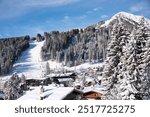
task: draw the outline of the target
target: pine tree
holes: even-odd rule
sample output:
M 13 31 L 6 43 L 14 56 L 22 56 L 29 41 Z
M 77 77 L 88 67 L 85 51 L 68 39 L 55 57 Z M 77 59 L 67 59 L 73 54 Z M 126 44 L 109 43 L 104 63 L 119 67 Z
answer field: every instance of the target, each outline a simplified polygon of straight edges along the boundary
M 130 41 L 130 34 L 128 30 L 127 31 L 127 27 L 122 24 L 120 20 L 119 25 L 115 26 L 115 27 L 112 32 L 113 32 L 111 39 L 111 42 L 109 43 L 107 55 L 107 59 L 106 63 L 104 67 L 104 71 L 103 75 L 102 84 L 105 86 L 103 87 L 107 87 L 107 95 L 106 99 L 134 99 L 134 97 L 133 93 L 135 93 L 134 88 L 129 78 L 130 75 L 125 72 L 128 72 L 128 66 L 126 60 L 128 59 L 130 60 L 131 68 L 133 68 L 134 64 L 132 64 L 132 62 L 134 63 L 134 58 L 131 54 L 131 51 L 134 52 L 133 49 L 133 43 L 129 43 Z
M 121 38 L 118 37 L 121 36 L 123 31 L 123 29 L 122 24 L 118 24 L 120 25 L 114 27 L 112 31 L 112 34 L 111 41 L 108 46 L 107 56 L 107 60 L 104 62 L 106 63 L 104 67 L 103 80 L 103 82 L 102 80 L 104 86 L 108 88 L 106 89 L 109 90 L 113 87 L 113 84 L 117 82 L 117 78 L 116 77 L 117 73 L 115 71 L 117 70 L 117 66 L 120 61 L 121 45 L 120 46 Z

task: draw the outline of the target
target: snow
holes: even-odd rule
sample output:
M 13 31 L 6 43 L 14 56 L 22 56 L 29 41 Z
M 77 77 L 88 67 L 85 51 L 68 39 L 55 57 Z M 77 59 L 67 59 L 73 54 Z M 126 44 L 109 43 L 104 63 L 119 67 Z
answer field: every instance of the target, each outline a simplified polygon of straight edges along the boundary
M 60 100 L 64 98 L 75 89 L 72 87 L 58 87 L 60 88 L 55 88 L 55 90 L 53 90 L 51 96 L 50 96 L 46 99 L 51 100 Z
M 71 73 L 62 73 L 64 74 L 60 73 L 55 74 L 57 73 L 52 73 L 46 76 L 53 77 L 58 77 L 69 76 L 73 74 Z
M 83 91 L 84 93 L 92 91 L 98 92 L 104 94 L 103 89 L 104 91 L 104 87 L 103 87 L 99 85 L 92 86 L 94 85 L 88 87 L 84 87 Z
M 40 100 L 40 97 L 41 95 L 45 97 L 45 100 L 61 100 L 74 90 L 74 88 L 72 87 L 56 87 L 52 85 L 48 85 L 50 86 L 44 86 L 44 92 L 42 95 L 40 92 L 40 87 L 31 87 L 29 91 L 26 91 L 26 92 L 23 96 L 18 99 L 19 100 Z
M 101 24 L 101 27 L 107 27 L 111 22 L 119 17 L 120 17 L 125 20 L 129 20 L 127 21 L 131 20 L 137 22 L 135 23 L 140 23 L 142 16 L 135 15 L 125 12 L 120 12 L 116 14 L 112 17 L 112 18 L 106 21 L 105 22 L 102 26 Z M 150 27 L 150 20 L 146 18 L 145 19 L 145 26 Z
M 68 68 L 68 69 L 76 71 L 78 73 L 82 73 L 82 72 L 87 70 L 88 68 L 92 68 L 99 67 L 103 65 L 103 63 L 92 63 L 94 64 L 90 63 L 86 63 L 76 66 Z

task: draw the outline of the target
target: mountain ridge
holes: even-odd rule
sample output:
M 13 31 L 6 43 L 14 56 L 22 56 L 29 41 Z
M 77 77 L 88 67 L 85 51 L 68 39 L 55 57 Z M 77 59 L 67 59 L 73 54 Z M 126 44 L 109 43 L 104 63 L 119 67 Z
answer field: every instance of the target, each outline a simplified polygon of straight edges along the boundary
M 106 20 L 104 24 L 103 23 L 102 28 L 104 26 L 108 27 L 106 26 L 109 25 L 112 21 L 117 19 L 120 18 L 124 19 L 125 20 L 132 20 L 138 24 L 139 24 L 142 17 L 145 17 L 143 16 L 137 15 L 133 15 L 133 14 L 122 11 L 123 12 L 119 12 L 114 15 L 108 20 Z M 145 21 L 145 26 L 150 27 L 150 20 L 146 18 L 145 19 L 146 23 Z

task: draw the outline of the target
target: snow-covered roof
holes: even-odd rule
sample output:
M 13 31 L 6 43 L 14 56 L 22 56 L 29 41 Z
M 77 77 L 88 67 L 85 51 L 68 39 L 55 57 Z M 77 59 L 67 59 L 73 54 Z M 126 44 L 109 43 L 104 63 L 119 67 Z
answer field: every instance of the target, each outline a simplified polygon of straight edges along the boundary
M 67 75 L 67 77 L 73 74 L 74 73 L 64 73 L 58 74 L 60 73 L 53 73 L 46 76 L 51 77 L 66 77 Z
M 67 95 L 73 91 L 74 91 L 74 88 L 72 87 L 55 87 L 52 85 L 48 85 L 50 86 L 44 86 L 44 93 L 42 94 L 45 98 L 45 100 L 61 100 L 67 96 Z M 17 100 L 40 100 L 41 93 L 40 92 L 40 87 L 31 87 L 31 90 L 27 91 L 26 94 L 25 94 L 21 97 Z
M 96 88 L 92 87 L 94 88 L 90 87 L 86 87 L 85 89 L 84 87 L 83 93 L 93 92 L 91 91 L 103 94 L 103 92 L 98 88 Z
M 94 79 L 90 77 L 86 77 L 85 81 L 88 82 L 92 82 Z
M 58 87 L 60 88 L 56 88 L 56 89 L 52 91 L 51 95 L 46 99 L 48 100 L 62 100 L 63 99 L 75 89 L 72 87 Z
M 71 78 L 61 78 L 63 79 L 58 79 L 59 82 L 70 81 L 75 81 Z

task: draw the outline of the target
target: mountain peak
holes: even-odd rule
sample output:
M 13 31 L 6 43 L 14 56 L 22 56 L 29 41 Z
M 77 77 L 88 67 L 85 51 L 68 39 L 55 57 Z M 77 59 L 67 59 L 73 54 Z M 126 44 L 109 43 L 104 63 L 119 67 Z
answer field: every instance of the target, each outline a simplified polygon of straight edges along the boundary
M 136 15 L 122 11 L 120 12 L 119 12 L 113 16 L 112 17 L 112 18 L 106 21 L 105 22 L 102 26 L 101 24 L 101 27 L 108 27 L 110 23 L 111 24 L 114 20 L 118 19 L 122 19 L 131 23 L 135 23 L 139 24 L 141 20 L 141 19 L 143 16 Z M 145 19 L 145 26 L 149 27 L 150 29 L 150 20 L 146 18 Z

